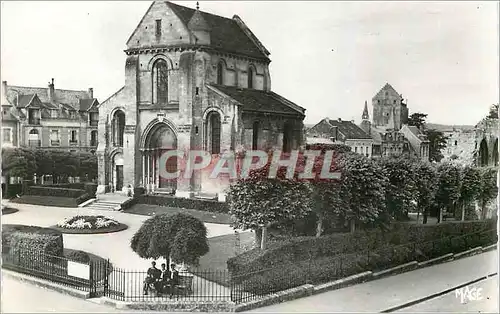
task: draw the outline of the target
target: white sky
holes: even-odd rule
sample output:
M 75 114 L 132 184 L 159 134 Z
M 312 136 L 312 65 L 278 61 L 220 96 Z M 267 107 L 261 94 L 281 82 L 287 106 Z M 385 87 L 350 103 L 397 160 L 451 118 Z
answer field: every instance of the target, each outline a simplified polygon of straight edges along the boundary
M 451 124 L 476 124 L 488 111 L 490 105 L 499 101 L 498 4 L 494 2 L 404 2 L 262 1 L 256 2 L 200 1 L 200 10 L 228 17 L 238 14 L 271 53 L 271 74 L 272 90 L 307 109 L 306 123 L 315 123 L 324 117 L 360 120 L 364 102 L 368 101 L 371 115 L 371 99 L 387 81 L 408 100 L 410 111 L 429 113 L 429 122 Z M 1 1 L 1 77 L 11 85 L 45 87 L 53 77 L 56 88 L 85 90 L 94 87 L 94 95 L 102 102 L 124 84 L 125 44 L 152 1 L 67 1 L 37 2 Z M 196 1 L 173 1 L 194 8 Z

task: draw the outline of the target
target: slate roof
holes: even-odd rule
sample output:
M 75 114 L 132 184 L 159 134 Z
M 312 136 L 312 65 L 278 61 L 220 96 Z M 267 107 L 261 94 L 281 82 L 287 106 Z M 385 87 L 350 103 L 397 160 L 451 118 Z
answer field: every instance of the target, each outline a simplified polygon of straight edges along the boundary
M 365 132 L 358 126 L 354 123 L 350 121 L 338 120 L 333 120 L 329 119 L 328 121 L 332 126 L 337 127 L 339 132 L 343 134 L 346 138 L 347 139 L 372 139 L 372 137 Z
M 253 89 L 240 88 L 232 86 L 225 86 L 212 84 L 211 86 L 226 95 L 235 100 L 243 105 L 243 110 L 264 112 L 282 114 L 291 114 L 305 116 L 305 109 L 297 105 L 277 94 L 273 92 Z
M 93 99 L 80 99 L 79 104 L 79 110 L 82 111 L 86 111 L 90 109 L 91 109 L 92 107 L 92 112 L 93 111 L 97 111 L 97 108 L 94 107 L 93 109 L 92 106 L 96 100 L 97 99 L 91 98 Z
M 61 104 L 65 107 L 70 106 L 74 110 L 80 110 L 80 99 L 89 99 L 87 91 L 66 90 L 58 89 L 54 89 L 55 103 Z M 10 86 L 9 84 L 7 95 L 11 101 L 17 97 L 16 94 L 19 93 L 19 103 L 23 103 L 20 101 L 25 97 L 36 94 L 43 104 L 50 103 L 50 100 L 48 96 L 48 88 L 29 87 L 21 86 Z M 15 92 L 9 92 L 11 91 L 17 91 Z
M 30 104 L 32 100 L 35 96 L 35 94 L 27 94 L 25 95 L 19 95 L 17 106 L 17 107 L 24 108 Z
M 205 12 L 199 11 L 210 30 L 210 46 L 229 52 L 245 55 L 251 57 L 262 59 L 269 59 L 256 44 L 244 32 L 234 19 L 227 18 Z M 169 2 L 168 0 L 166 3 L 183 22 L 187 27 L 196 10 Z

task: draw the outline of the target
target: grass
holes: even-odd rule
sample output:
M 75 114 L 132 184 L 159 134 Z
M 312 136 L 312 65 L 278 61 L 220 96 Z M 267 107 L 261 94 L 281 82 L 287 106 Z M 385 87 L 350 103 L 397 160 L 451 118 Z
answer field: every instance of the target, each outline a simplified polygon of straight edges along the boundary
M 47 206 L 66 207 L 70 208 L 74 208 L 78 207 L 76 198 L 60 197 L 48 196 L 28 195 L 24 195 L 20 197 L 10 200 L 11 202 L 16 203 L 27 204 Z
M 242 249 L 250 247 L 253 243 L 255 235 L 250 232 L 240 233 L 240 243 L 239 248 L 234 234 L 220 236 L 208 239 L 209 245 L 209 252 L 200 258 L 200 263 L 199 268 L 201 271 L 199 276 L 211 281 L 213 281 L 219 284 L 227 286 L 229 281 L 227 265 L 227 260 L 232 257 L 233 257 L 242 252 Z
M 13 208 L 9 207 L 2 207 L 2 215 L 6 215 L 18 212 L 18 209 Z
M 229 214 L 221 213 L 216 213 L 192 209 L 188 209 L 172 207 L 154 205 L 144 204 L 136 204 L 130 208 L 123 211 L 126 213 L 135 214 L 149 216 L 153 216 L 157 214 L 172 214 L 183 213 L 191 215 L 197 218 L 206 223 L 231 224 L 233 221 Z

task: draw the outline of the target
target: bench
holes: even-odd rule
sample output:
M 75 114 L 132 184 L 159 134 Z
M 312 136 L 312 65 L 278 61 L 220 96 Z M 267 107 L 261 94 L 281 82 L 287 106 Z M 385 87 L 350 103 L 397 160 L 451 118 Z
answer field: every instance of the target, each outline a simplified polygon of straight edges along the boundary
M 450 212 L 444 212 L 442 216 L 442 220 L 445 221 L 448 219 L 454 219 L 455 217 L 454 218 L 454 213 Z

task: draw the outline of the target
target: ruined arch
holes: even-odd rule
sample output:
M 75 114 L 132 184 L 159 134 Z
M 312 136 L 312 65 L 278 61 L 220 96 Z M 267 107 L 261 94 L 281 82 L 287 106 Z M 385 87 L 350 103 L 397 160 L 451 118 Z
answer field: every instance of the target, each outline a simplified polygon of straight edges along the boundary
M 479 155 L 478 162 L 480 167 L 488 166 L 489 162 L 488 149 L 486 138 L 483 138 L 480 143 L 479 148 Z

